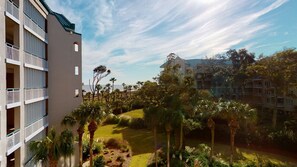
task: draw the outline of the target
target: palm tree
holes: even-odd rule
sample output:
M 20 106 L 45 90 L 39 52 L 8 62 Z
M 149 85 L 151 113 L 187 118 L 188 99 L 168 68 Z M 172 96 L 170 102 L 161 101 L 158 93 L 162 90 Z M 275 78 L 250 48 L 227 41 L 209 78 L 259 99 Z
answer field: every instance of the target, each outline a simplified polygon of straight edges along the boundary
M 97 86 L 96 84 L 97 97 L 98 102 L 100 99 L 100 91 L 102 88 L 102 87 L 99 83 Z
M 61 154 L 64 158 L 64 166 L 66 166 L 66 159 L 69 158 L 69 163 L 71 167 L 71 156 L 74 152 L 74 137 L 72 131 L 68 129 L 67 129 L 62 132 L 61 131 L 60 140 L 60 148 Z
M 113 77 L 113 78 L 110 79 L 110 80 L 112 83 L 112 93 L 114 90 L 114 83 L 116 80 L 117 79 Z
M 174 126 L 182 124 L 181 123 L 183 115 L 181 111 L 169 109 L 170 108 L 163 108 L 160 112 L 161 117 L 160 121 L 161 120 L 165 127 L 166 134 L 167 138 L 167 167 L 170 167 L 170 135 L 172 130 Z
M 49 161 L 49 166 L 52 167 L 57 167 L 58 161 L 60 157 L 60 149 L 59 138 L 56 133 L 56 132 L 52 127 L 49 132 L 47 137 L 37 141 L 34 141 L 30 142 L 29 147 L 33 154 L 33 158 L 32 158 L 35 163 L 37 163 L 40 161 L 42 161 L 43 165 L 46 166 L 45 164 Z
M 221 116 L 228 121 L 228 125 L 230 130 L 230 143 L 231 149 L 230 162 L 231 166 L 233 163 L 234 149 L 235 137 L 236 133 L 239 128 L 239 120 L 243 120 L 249 123 L 255 123 L 256 121 L 256 114 L 255 110 L 251 108 L 248 104 L 244 104 L 239 102 L 233 101 L 226 101 L 228 102 L 224 102 L 220 103 L 219 108 L 219 109 L 221 112 Z
M 79 147 L 79 166 L 82 167 L 82 139 L 84 132 L 84 128 L 87 123 L 88 118 L 89 114 L 88 112 L 89 110 L 89 101 L 85 101 L 87 102 L 83 102 L 79 107 L 72 111 L 70 115 L 64 117 L 62 121 L 63 126 L 64 125 L 68 125 L 73 126 L 76 124 L 78 124 L 78 130 L 77 128 Z
M 217 116 L 218 111 L 217 107 L 217 103 L 213 101 L 207 100 L 201 100 L 197 103 L 196 110 L 197 111 L 201 113 L 203 117 L 208 118 L 207 123 L 208 128 L 211 130 L 211 147 L 210 158 L 212 159 L 214 152 L 214 146 L 215 128 L 215 123 L 213 119 L 213 117 Z
M 90 106 L 89 110 L 88 114 L 89 112 L 88 123 L 89 121 L 88 129 L 90 136 L 89 149 L 90 147 L 90 167 L 94 166 L 93 165 L 93 149 L 94 134 L 98 127 L 98 126 L 105 115 L 105 114 L 101 109 L 99 103 L 100 102 L 93 102 L 89 103 Z
M 158 147 L 157 144 L 157 129 L 159 122 L 160 118 L 159 120 L 159 114 L 158 116 L 159 111 L 158 111 L 159 109 L 155 107 L 146 107 L 143 109 L 144 113 L 144 120 L 146 120 L 152 128 L 153 129 L 154 143 L 155 159 L 155 167 L 159 166 L 158 165 L 157 159 L 158 157 L 157 151 Z

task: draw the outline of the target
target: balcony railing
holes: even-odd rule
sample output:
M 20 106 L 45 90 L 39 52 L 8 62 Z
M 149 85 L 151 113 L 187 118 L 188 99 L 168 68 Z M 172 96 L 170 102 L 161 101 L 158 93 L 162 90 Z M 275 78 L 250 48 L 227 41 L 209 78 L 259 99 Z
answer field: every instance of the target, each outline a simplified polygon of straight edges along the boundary
M 9 59 L 16 61 L 19 61 L 19 49 L 17 47 L 7 43 L 6 46 L 6 58 Z
M 25 52 L 25 63 L 35 66 L 45 69 L 48 69 L 48 63 L 47 61 L 43 59 L 33 55 L 29 53 Z
M 25 140 L 29 140 L 32 138 L 39 133 L 39 129 L 41 132 L 42 128 L 43 128 L 48 125 L 48 116 L 44 116 L 44 117 L 33 123 L 25 128 L 25 138 L 31 137 L 30 138 L 30 139 L 27 139 Z M 33 134 L 37 132 L 37 134 L 33 135 Z
M 16 4 L 15 4 L 11 1 L 10 0 L 6 0 L 6 11 L 14 17 L 19 20 L 19 10 Z
M 13 148 L 16 147 L 19 143 L 20 145 L 20 131 L 18 130 L 16 130 L 11 133 L 7 135 L 7 150 L 8 152 L 12 152 L 18 148 Z
M 46 88 L 43 88 L 39 89 L 29 89 L 25 90 L 25 100 L 31 100 L 41 98 L 45 97 L 44 98 L 48 96 L 48 90 Z
M 15 88 L 8 88 L 7 91 L 7 104 L 17 103 L 20 102 L 20 90 Z
M 24 24 L 34 32 L 42 38 L 42 40 L 46 40 L 47 42 L 47 33 L 40 27 L 30 18 L 25 14 L 24 15 Z

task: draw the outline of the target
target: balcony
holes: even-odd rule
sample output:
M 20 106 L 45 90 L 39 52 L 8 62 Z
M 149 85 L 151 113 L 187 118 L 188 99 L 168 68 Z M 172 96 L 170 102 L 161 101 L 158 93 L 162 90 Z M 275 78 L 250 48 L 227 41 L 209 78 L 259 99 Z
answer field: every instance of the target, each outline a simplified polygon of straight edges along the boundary
M 48 126 L 48 116 L 44 116 L 44 117 L 33 123 L 25 128 L 25 142 L 29 141 L 31 139 L 38 134 Z
M 20 131 L 18 130 L 16 130 L 11 133 L 7 135 L 7 155 L 9 155 L 16 150 L 21 146 L 20 137 Z
M 6 62 L 11 64 L 20 65 L 19 52 L 19 51 L 18 47 L 12 45 L 7 43 L 6 46 Z
M 48 71 L 48 63 L 47 61 L 43 59 L 33 55 L 29 53 L 25 52 L 25 67 L 31 68 L 44 71 Z
M 21 105 L 20 98 L 20 90 L 18 89 L 12 88 L 8 88 L 7 91 L 7 106 L 6 104 L 7 109 L 8 109 L 20 106 Z
M 20 24 L 19 19 L 19 10 L 17 5 L 13 2 L 9 0 L 6 0 L 6 8 L 5 15 L 7 16 L 17 23 Z
M 48 37 L 47 38 L 47 33 L 40 27 L 30 18 L 25 14 L 24 15 L 24 25 L 26 26 L 24 26 L 26 30 L 27 30 L 37 37 L 43 41 L 47 43 Z
M 25 104 L 28 104 L 43 100 L 48 98 L 48 92 L 47 88 L 42 88 L 40 89 L 26 89 L 25 92 Z

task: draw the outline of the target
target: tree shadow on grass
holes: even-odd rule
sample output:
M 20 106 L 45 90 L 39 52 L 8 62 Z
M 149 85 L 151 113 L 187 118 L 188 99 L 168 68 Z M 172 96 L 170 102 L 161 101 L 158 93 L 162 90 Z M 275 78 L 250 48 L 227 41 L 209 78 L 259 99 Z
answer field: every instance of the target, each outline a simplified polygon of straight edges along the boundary
M 128 141 L 131 147 L 134 156 L 135 155 L 148 153 L 152 153 L 154 150 L 154 140 L 152 131 L 145 129 L 140 129 L 138 130 L 132 129 L 125 127 L 115 127 L 114 126 L 112 134 L 117 134 L 121 133 L 124 141 L 125 140 Z M 161 134 L 158 134 L 158 143 L 164 143 L 164 139 Z

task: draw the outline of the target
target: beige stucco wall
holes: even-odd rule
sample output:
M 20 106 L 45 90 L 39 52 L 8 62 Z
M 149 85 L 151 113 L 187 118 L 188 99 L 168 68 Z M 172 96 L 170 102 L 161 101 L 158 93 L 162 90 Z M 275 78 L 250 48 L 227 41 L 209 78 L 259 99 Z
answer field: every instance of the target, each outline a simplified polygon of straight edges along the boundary
M 57 131 L 61 131 L 60 124 L 64 116 L 68 114 L 82 102 L 82 97 L 80 93 L 79 97 L 75 97 L 75 89 L 77 89 L 81 92 L 82 85 L 81 66 L 82 62 L 81 55 L 81 35 L 69 32 L 64 30 L 64 29 L 58 21 L 55 16 L 50 14 L 48 17 L 48 58 L 48 79 L 49 101 L 49 126 L 52 127 L 52 126 L 56 127 Z M 74 52 L 74 42 L 79 42 L 79 52 Z M 75 74 L 75 66 L 79 66 L 79 74 L 77 77 Z
M 6 138 L 6 112 L 5 107 L 6 99 L 6 90 L 5 92 L 6 86 L 6 73 L 5 54 L 5 17 L 4 13 L 5 9 L 5 1 L 0 1 L 0 147 L 5 146 L 6 142 L 5 140 Z M 4 167 L 4 166 L 6 163 L 6 149 L 0 149 L 0 167 Z

